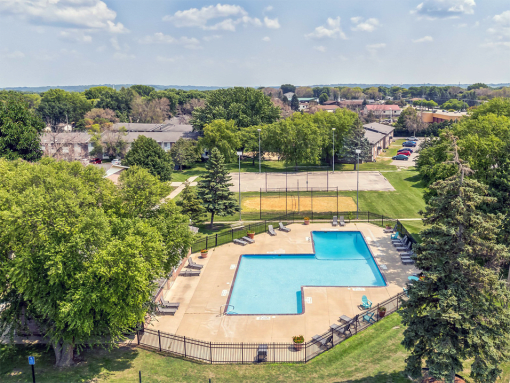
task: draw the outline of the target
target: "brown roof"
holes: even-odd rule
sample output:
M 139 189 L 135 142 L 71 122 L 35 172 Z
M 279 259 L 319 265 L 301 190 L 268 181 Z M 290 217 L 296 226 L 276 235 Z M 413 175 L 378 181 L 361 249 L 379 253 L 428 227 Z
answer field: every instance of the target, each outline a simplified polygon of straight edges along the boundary
M 400 107 L 397 105 L 366 105 L 367 110 L 389 110 L 400 111 Z
M 344 100 L 339 102 L 341 103 L 339 104 L 344 105 L 361 105 L 363 104 L 363 100 Z
M 319 105 L 316 107 L 322 110 L 334 110 L 340 108 L 338 105 Z

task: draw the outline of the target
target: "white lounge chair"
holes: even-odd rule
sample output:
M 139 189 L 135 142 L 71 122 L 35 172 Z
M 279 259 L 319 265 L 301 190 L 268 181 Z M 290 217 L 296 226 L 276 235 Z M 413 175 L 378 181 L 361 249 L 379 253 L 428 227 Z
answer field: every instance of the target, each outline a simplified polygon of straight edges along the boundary
M 191 257 L 188 258 L 188 263 L 186 267 L 193 269 L 195 269 L 199 270 L 203 268 L 204 266 L 205 265 L 198 264 L 193 261 Z
M 241 239 L 235 239 L 232 241 L 236 244 L 238 244 L 244 246 L 248 244 L 249 243 Z
M 272 225 L 268 225 L 268 231 L 271 236 L 276 236 L 277 234 L 274 230 L 274 229 Z
M 343 216 L 340 216 L 339 222 L 340 226 L 345 226 L 345 221 Z
M 338 224 L 338 220 L 337 216 L 333 216 L 332 225 L 333 226 L 337 226 Z
M 251 244 L 256 242 L 252 239 L 246 236 L 244 237 L 243 237 L 240 239 Z
M 279 229 L 280 231 L 289 232 L 291 231 L 291 229 L 284 226 L 282 222 L 279 222 Z

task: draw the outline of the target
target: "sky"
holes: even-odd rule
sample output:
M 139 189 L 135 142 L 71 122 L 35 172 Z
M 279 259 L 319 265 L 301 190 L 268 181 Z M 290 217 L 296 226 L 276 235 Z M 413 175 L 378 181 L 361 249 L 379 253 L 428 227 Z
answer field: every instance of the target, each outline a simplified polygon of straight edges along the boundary
M 268 86 L 289 83 L 298 85 L 364 83 L 405 84 L 438 83 L 510 83 L 510 1 L 506 0 L 335 0 L 307 1 L 295 0 L 262 0 L 217 2 L 188 0 L 0 0 L 0 87 L 106 84 L 138 84 L 220 86 Z

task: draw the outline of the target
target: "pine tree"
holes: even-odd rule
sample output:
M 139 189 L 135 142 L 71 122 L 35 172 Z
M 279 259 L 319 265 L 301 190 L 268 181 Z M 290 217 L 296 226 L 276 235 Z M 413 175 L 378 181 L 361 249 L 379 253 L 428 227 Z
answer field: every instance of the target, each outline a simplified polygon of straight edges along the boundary
M 290 105 L 292 110 L 297 111 L 299 110 L 299 100 L 296 94 L 295 93 L 292 97 Z
M 198 194 L 206 211 L 211 214 L 210 228 L 213 229 L 214 215 L 224 216 L 231 215 L 239 211 L 238 203 L 234 196 L 234 193 L 229 190 L 230 186 L 234 185 L 230 183 L 231 178 L 224 164 L 224 158 L 217 148 L 213 148 L 206 166 L 207 171 L 198 185 Z
M 205 209 L 202 205 L 200 200 L 197 196 L 195 190 L 191 188 L 187 181 L 181 195 L 181 200 L 177 202 L 177 205 L 181 207 L 181 212 L 189 217 L 192 223 L 196 224 L 202 221 Z
M 361 164 L 364 161 L 368 161 L 371 156 L 371 146 L 369 142 L 365 136 L 365 131 L 363 126 L 359 118 L 352 127 L 350 133 L 345 137 L 343 147 L 340 151 L 340 157 L 346 162 L 354 164 L 354 170 L 358 169 L 357 168 L 357 163 L 358 155 L 356 152 L 357 148 L 362 151 L 359 155 L 359 160 Z
M 510 311 L 508 307 L 510 295 L 504 281 L 499 279 L 501 266 L 508 261 L 509 255 L 505 246 L 498 243 L 497 238 L 503 215 L 484 213 L 480 208 L 495 203 L 495 198 L 487 196 L 487 187 L 475 180 L 465 178 L 471 170 L 459 159 L 455 141 L 452 136 L 454 148 L 454 162 L 458 167 L 459 173 L 447 179 L 435 182 L 431 187 L 437 194 L 429 200 L 424 213 L 424 222 L 427 228 L 420 233 L 423 240 L 417 250 L 416 265 L 423 273 L 424 278 L 413 283 L 408 290 L 409 300 L 403 303 L 401 314 L 403 323 L 406 327 L 403 344 L 411 354 L 406 360 L 408 373 L 413 377 L 420 377 L 424 360 L 432 377 L 449 383 L 454 381 L 455 373 L 463 370 L 463 361 L 471 360 L 471 377 L 476 382 L 495 382 L 501 372 L 499 364 L 507 359 L 508 354 L 510 323 Z

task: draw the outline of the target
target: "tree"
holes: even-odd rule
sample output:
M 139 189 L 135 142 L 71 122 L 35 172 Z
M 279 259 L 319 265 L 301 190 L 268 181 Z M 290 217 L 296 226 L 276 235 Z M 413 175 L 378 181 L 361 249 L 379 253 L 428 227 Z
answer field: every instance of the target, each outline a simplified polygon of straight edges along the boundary
M 424 361 L 429 369 L 429 374 L 439 380 L 454 383 L 454 374 L 464 369 L 463 363 L 469 360 L 471 365 L 471 377 L 476 382 L 495 382 L 501 371 L 499 364 L 507 359 L 509 342 L 510 312 L 508 306 L 510 295 L 504 281 L 499 279 L 501 265 L 508 261 L 510 257 L 506 246 L 496 243 L 502 219 L 501 215 L 486 214 L 480 209 L 484 205 L 492 205 L 496 199 L 487 196 L 487 187 L 474 180 L 466 178 L 470 173 L 469 167 L 459 159 L 455 138 L 449 136 L 453 141 L 453 162 L 458 168 L 457 174 L 443 181 L 437 182 L 430 187 L 437 193 L 430 200 L 423 215 L 426 229 L 421 232 L 422 242 L 417 250 L 416 265 L 423 273 L 424 278 L 413 283 L 408 290 L 409 299 L 402 304 L 401 317 L 405 328 L 403 344 L 410 353 L 406 360 L 408 373 L 413 377 L 420 377 Z
M 283 94 L 291 92 L 295 93 L 296 89 L 296 86 L 289 84 L 282 84 L 280 88 Z
M 280 158 L 284 160 L 286 165 L 293 165 L 297 171 L 298 164 L 319 164 L 322 145 L 320 131 L 317 125 L 312 119 L 312 115 L 306 114 L 294 113 L 291 117 L 268 126 L 263 130 L 263 143 L 265 150 L 269 152 L 278 153 Z
M 40 159 L 42 154 L 40 139 L 40 134 L 44 128 L 44 124 L 39 117 L 34 114 L 29 108 L 28 104 L 20 94 L 12 94 L 5 97 L 5 100 L 0 100 L 0 156 L 12 160 L 19 158 L 29 161 L 36 161 Z
M 469 85 L 467 88 L 468 91 L 484 88 L 488 88 L 490 87 L 483 83 L 474 83 L 476 84 Z
M 220 152 L 227 163 L 232 162 L 235 157 L 235 151 L 241 147 L 240 140 L 239 128 L 236 127 L 234 121 L 216 120 L 205 126 L 203 130 L 204 135 L 200 140 L 201 147 L 208 149 L 217 148 Z
M 260 126 L 256 126 L 245 128 L 240 132 L 240 147 L 244 153 L 252 153 L 252 165 L 255 165 L 255 160 L 264 155 L 264 149 L 262 145 L 260 145 L 260 154 L 259 151 L 259 136 L 262 138 L 263 134 L 262 132 L 266 126 L 262 125 Z M 260 136 L 259 134 L 258 129 L 261 129 Z
M 298 98 L 296 94 L 295 93 L 292 97 L 290 105 L 291 109 L 295 111 L 299 111 L 299 107 L 300 107 Z
M 463 101 L 455 99 L 451 99 L 441 105 L 441 108 L 449 110 L 450 109 L 458 110 L 467 109 L 468 107 L 468 105 Z
M 148 96 L 154 91 L 155 91 L 155 88 L 150 86 L 144 85 L 134 85 L 130 87 L 132 90 L 136 91 L 136 93 L 143 97 L 147 97 Z
M 361 121 L 358 118 L 354 123 L 349 133 L 345 138 L 343 145 L 339 151 L 339 155 L 345 162 L 354 164 L 354 170 L 356 170 L 358 158 L 361 163 L 370 159 L 372 155 L 372 148 L 368 140 L 365 136 L 365 131 Z M 360 150 L 359 158 L 356 150 Z
M 169 117 L 170 113 L 170 108 L 168 99 L 164 98 L 159 99 L 155 99 L 150 101 L 137 96 L 133 100 L 131 104 L 131 110 L 130 117 L 134 122 L 141 123 L 154 123 L 158 124 L 163 122 Z
M 186 139 L 181 137 L 173 144 L 170 150 L 170 155 L 173 159 L 174 163 L 178 165 L 180 170 L 182 171 L 184 166 L 190 166 L 194 163 L 200 160 L 201 156 L 200 151 L 196 140 Z
M 321 105 L 328 101 L 329 99 L 328 95 L 326 93 L 322 93 L 319 97 L 319 102 Z
M 136 139 L 134 140 L 129 151 L 122 162 L 123 165 L 128 166 L 139 166 L 148 170 L 153 176 L 157 176 L 162 181 L 170 181 L 172 170 L 174 166 L 169 153 L 165 152 L 157 142 L 153 139 L 141 135 Z
M 295 92 L 298 98 L 309 98 L 313 97 L 313 91 L 311 87 L 297 87 L 297 88 Z
M 37 111 L 46 123 L 52 127 L 55 127 L 59 124 L 63 123 L 68 124 L 75 123 L 82 119 L 86 113 L 92 109 L 92 104 L 83 94 L 75 92 L 67 92 L 61 89 L 50 89 L 42 95 L 41 101 L 37 109 Z
M 213 229 L 214 215 L 223 216 L 231 215 L 239 211 L 238 201 L 235 198 L 234 193 L 228 189 L 234 185 L 230 183 L 231 178 L 225 165 L 223 156 L 217 148 L 212 148 L 209 159 L 206 164 L 206 172 L 202 179 L 198 184 L 198 194 L 206 211 L 211 214 L 210 229 Z
M 107 120 L 113 123 L 115 123 L 119 122 L 119 120 L 114 111 L 110 109 L 93 108 L 88 112 L 85 114 L 84 118 L 93 120 L 98 119 L 102 119 Z
M 422 118 L 422 112 L 418 113 L 414 108 L 406 108 L 408 109 L 412 109 L 405 117 L 405 127 L 414 135 L 423 130 L 427 127 L 427 123 L 424 122 Z
M 497 116 L 504 116 L 510 119 L 510 99 L 506 98 L 495 98 L 477 107 L 471 113 L 471 118 L 476 119 L 482 116 L 485 116 L 489 114 L 493 114 Z
M 241 128 L 256 125 L 274 123 L 280 116 L 280 109 L 272 104 L 270 97 L 264 95 L 261 91 L 250 88 L 235 87 L 233 88 L 213 90 L 207 94 L 207 105 L 203 108 L 196 108 L 193 112 L 193 117 L 190 122 L 196 131 L 202 131 L 206 125 L 217 119 L 233 120 L 236 126 Z
M 194 188 L 191 188 L 187 181 L 183 190 L 181 193 L 181 199 L 176 203 L 181 209 L 182 214 L 188 216 L 192 223 L 195 224 L 200 223 L 204 218 L 205 209 L 202 205 L 202 201 L 198 198 L 196 192 Z
M 161 199 L 170 190 L 144 169 L 132 168 L 121 174 L 118 187 L 104 177 L 104 171 L 98 168 L 44 158 L 38 163 L 0 161 L 0 193 L 2 200 L 0 207 L 0 304 L 4 307 L 0 314 L 0 332 L 8 337 L 16 332 L 29 332 L 25 325 L 27 318 L 33 319 L 55 352 L 55 366 L 65 367 L 73 364 L 74 352 L 86 346 L 100 345 L 112 348 L 149 316 L 154 314 L 156 308 L 152 299 L 157 279 L 163 278 L 187 255 L 193 236 L 185 225 L 186 219 L 180 214 L 173 201 L 161 205 Z

